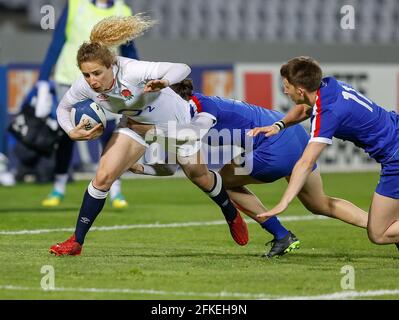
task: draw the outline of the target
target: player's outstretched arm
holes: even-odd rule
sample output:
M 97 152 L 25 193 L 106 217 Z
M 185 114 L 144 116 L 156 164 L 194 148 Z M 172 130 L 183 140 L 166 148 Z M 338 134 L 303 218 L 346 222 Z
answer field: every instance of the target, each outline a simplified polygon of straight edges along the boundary
M 296 197 L 302 188 L 305 183 L 322 151 L 323 151 L 326 146 L 326 143 L 315 142 L 311 142 L 306 147 L 302 156 L 298 161 L 295 166 L 290 177 L 289 183 L 287 188 L 283 196 L 280 201 L 275 207 L 268 211 L 257 216 L 258 218 L 265 217 L 270 217 L 281 213 L 286 210 L 291 201 Z
M 282 130 L 288 127 L 301 122 L 309 118 L 311 114 L 311 108 L 304 104 L 294 106 L 287 114 L 286 114 L 284 118 L 274 123 L 273 125 L 261 127 L 257 127 L 252 129 L 248 132 L 248 136 L 254 137 L 261 133 L 265 134 L 266 138 L 278 134 Z
M 285 124 L 286 127 L 288 127 L 301 122 L 307 119 L 311 116 L 312 108 L 310 107 L 306 104 L 298 104 L 291 108 L 287 113 L 282 120 Z

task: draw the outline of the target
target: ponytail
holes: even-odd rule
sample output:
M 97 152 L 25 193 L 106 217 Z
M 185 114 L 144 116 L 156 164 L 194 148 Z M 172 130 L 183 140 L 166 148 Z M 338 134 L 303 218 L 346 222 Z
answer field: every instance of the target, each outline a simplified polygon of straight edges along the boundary
M 156 23 L 140 13 L 133 16 L 123 17 L 119 17 L 113 16 L 102 20 L 94 26 L 91 32 L 90 39 L 91 43 L 99 43 L 108 47 L 119 46 L 136 38 L 144 33 L 148 29 Z
M 115 54 L 110 49 L 113 47 L 119 46 L 131 41 L 144 33 L 148 29 L 154 25 L 155 21 L 151 20 L 140 13 L 133 16 L 125 17 L 117 17 L 115 16 L 103 19 L 94 26 L 91 32 L 90 38 L 90 42 L 86 42 L 82 44 L 78 51 L 77 58 L 78 67 L 81 68 L 81 64 L 88 61 L 94 61 L 98 60 L 102 62 L 102 64 L 108 68 L 115 62 Z

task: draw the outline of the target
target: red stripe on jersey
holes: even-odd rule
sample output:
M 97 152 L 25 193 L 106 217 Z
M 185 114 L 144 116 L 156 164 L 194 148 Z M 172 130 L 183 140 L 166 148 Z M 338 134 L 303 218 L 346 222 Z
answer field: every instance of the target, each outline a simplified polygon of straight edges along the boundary
M 320 131 L 321 115 L 322 108 L 321 103 L 320 89 L 317 90 L 316 109 L 316 114 L 315 125 L 315 129 L 313 135 L 313 137 L 318 137 Z
M 193 96 L 191 96 L 191 99 L 195 104 L 197 108 L 197 112 L 199 113 L 202 112 L 202 107 L 200 102 L 197 97 Z

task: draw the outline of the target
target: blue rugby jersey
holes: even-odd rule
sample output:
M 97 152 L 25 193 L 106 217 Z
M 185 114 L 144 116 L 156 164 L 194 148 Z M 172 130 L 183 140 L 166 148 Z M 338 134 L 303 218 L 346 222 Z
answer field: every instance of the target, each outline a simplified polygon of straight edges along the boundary
M 234 144 L 245 148 L 245 141 L 249 139 L 246 133 L 251 129 L 255 127 L 266 126 L 270 125 L 283 118 L 284 114 L 280 112 L 263 108 L 258 106 L 252 105 L 242 101 L 214 96 L 206 96 L 195 92 L 191 99 L 195 104 L 196 108 L 196 112 L 201 112 L 210 114 L 215 122 L 215 123 L 212 129 L 214 129 L 220 132 L 223 130 L 229 130 L 231 139 L 229 142 L 220 140 L 218 144 L 221 145 Z M 253 139 L 254 146 L 266 139 L 268 144 L 270 144 L 279 139 L 281 135 L 276 135 L 269 138 L 265 138 L 264 135 L 259 135 Z M 234 139 L 233 131 L 240 131 L 240 139 Z
M 317 93 L 317 99 L 311 119 L 311 137 L 310 141 L 314 141 L 331 144 L 333 136 L 340 139 L 350 141 L 367 152 L 370 157 L 381 163 L 389 159 L 399 147 L 399 115 L 394 112 L 390 112 L 379 106 L 366 97 L 361 94 L 348 84 L 338 81 L 332 77 L 324 77 Z

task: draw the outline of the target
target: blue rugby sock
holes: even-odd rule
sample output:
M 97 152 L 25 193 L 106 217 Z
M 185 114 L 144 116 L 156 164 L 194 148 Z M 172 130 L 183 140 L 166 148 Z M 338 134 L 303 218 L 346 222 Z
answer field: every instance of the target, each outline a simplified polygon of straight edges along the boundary
M 263 226 L 261 227 L 273 235 L 276 240 L 279 240 L 283 238 L 287 235 L 289 231 L 281 224 L 277 217 L 273 216 L 264 222 L 259 225 Z
M 108 192 L 99 190 L 94 188 L 91 182 L 88 188 L 85 193 L 78 218 L 75 230 L 76 241 L 82 245 L 84 241 L 86 235 L 94 221 L 103 208 Z

